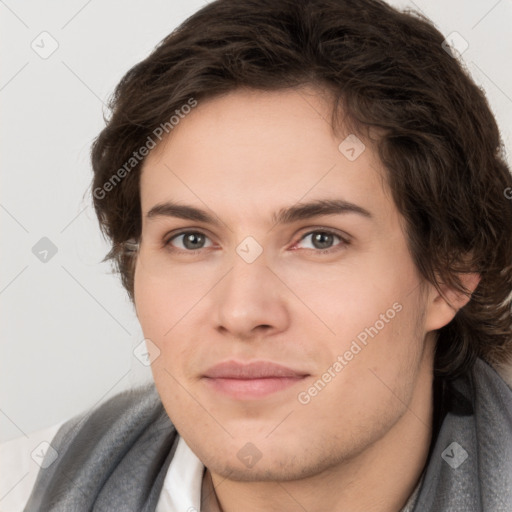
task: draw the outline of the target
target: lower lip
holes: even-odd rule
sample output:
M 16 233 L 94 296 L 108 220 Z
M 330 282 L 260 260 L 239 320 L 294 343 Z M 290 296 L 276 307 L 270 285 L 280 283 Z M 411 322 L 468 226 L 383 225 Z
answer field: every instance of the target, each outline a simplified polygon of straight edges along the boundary
M 216 378 L 205 378 L 206 383 L 216 391 L 222 393 L 239 400 L 255 398 L 261 398 L 276 392 L 286 389 L 303 380 L 305 377 L 277 377 L 246 379 Z

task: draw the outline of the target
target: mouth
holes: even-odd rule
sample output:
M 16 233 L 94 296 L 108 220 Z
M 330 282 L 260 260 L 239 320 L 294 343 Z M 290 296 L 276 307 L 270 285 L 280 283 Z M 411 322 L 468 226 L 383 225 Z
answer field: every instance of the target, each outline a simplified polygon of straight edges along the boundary
M 298 377 L 294 378 L 290 377 L 267 377 L 269 378 L 251 379 L 204 378 L 206 383 L 215 391 L 229 396 L 237 400 L 260 398 L 286 389 L 303 380 L 306 377 Z
M 267 361 L 255 362 L 244 364 L 233 361 L 228 361 L 210 368 L 203 376 L 203 380 L 210 390 L 224 395 L 236 400 L 243 400 L 258 399 L 288 389 L 305 379 L 309 374 Z

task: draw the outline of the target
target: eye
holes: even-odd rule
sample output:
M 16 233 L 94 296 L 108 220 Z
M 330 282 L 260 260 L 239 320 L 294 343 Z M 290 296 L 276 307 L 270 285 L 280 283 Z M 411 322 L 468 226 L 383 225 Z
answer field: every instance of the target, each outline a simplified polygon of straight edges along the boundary
M 349 245 L 349 241 L 341 236 L 341 235 L 328 230 L 315 230 L 307 233 L 301 238 L 298 244 L 305 241 L 310 240 L 309 247 L 303 247 L 303 248 L 329 252 L 341 249 L 345 246 Z M 336 244 L 336 240 L 338 240 L 339 244 Z
M 293 249 L 300 248 L 325 253 L 340 250 L 351 243 L 340 234 L 324 229 L 319 229 L 306 233 L 293 247 Z M 164 247 L 170 250 L 175 250 L 185 252 L 189 252 L 198 251 L 207 248 L 212 247 L 213 243 L 207 235 L 199 231 L 183 231 L 183 232 L 175 234 L 163 242 Z M 303 247 L 299 246 L 303 243 Z
M 175 235 L 171 237 L 164 243 L 165 247 L 176 248 L 181 250 L 188 251 L 199 250 L 208 247 L 212 245 L 211 240 L 209 245 L 205 245 L 206 241 L 209 241 L 209 238 L 203 233 L 196 231 L 187 231 Z

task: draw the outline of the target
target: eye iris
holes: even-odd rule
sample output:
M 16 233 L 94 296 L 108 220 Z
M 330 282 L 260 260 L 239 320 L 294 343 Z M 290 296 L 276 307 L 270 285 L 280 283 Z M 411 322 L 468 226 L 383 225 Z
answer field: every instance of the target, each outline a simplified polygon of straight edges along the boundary
M 203 235 L 199 233 L 188 233 L 190 234 L 185 234 L 183 237 L 183 242 L 184 246 L 188 249 L 196 249 L 201 248 L 200 246 L 205 243 L 204 242 L 204 235 Z
M 205 236 L 200 233 L 188 233 L 183 235 L 183 243 L 186 248 L 192 250 L 200 248 L 204 245 L 205 240 Z M 334 235 L 326 232 L 317 232 L 313 234 L 312 239 L 313 245 L 318 249 L 325 249 L 331 247 L 333 242 Z
M 334 235 L 328 233 L 322 232 L 318 232 L 313 235 L 312 240 L 313 240 L 313 244 L 316 248 L 321 249 L 329 248 L 332 244 Z

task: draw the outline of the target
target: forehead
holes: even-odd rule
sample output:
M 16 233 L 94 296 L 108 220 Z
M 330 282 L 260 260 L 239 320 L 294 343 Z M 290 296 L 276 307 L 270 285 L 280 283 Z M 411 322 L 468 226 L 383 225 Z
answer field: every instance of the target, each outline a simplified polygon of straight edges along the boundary
M 141 199 L 143 215 L 155 204 L 166 200 L 181 201 L 203 207 L 209 203 L 219 211 L 229 206 L 240 213 L 261 215 L 267 206 L 272 210 L 302 201 L 325 198 L 349 201 L 377 213 L 379 209 L 394 208 L 383 180 L 384 172 L 373 145 L 346 131 L 340 134 L 334 133 L 331 124 L 332 108 L 328 97 L 317 90 L 304 88 L 299 90 L 261 91 L 243 89 L 201 102 L 175 126 L 168 136 L 147 156 L 143 166 L 141 180 Z

